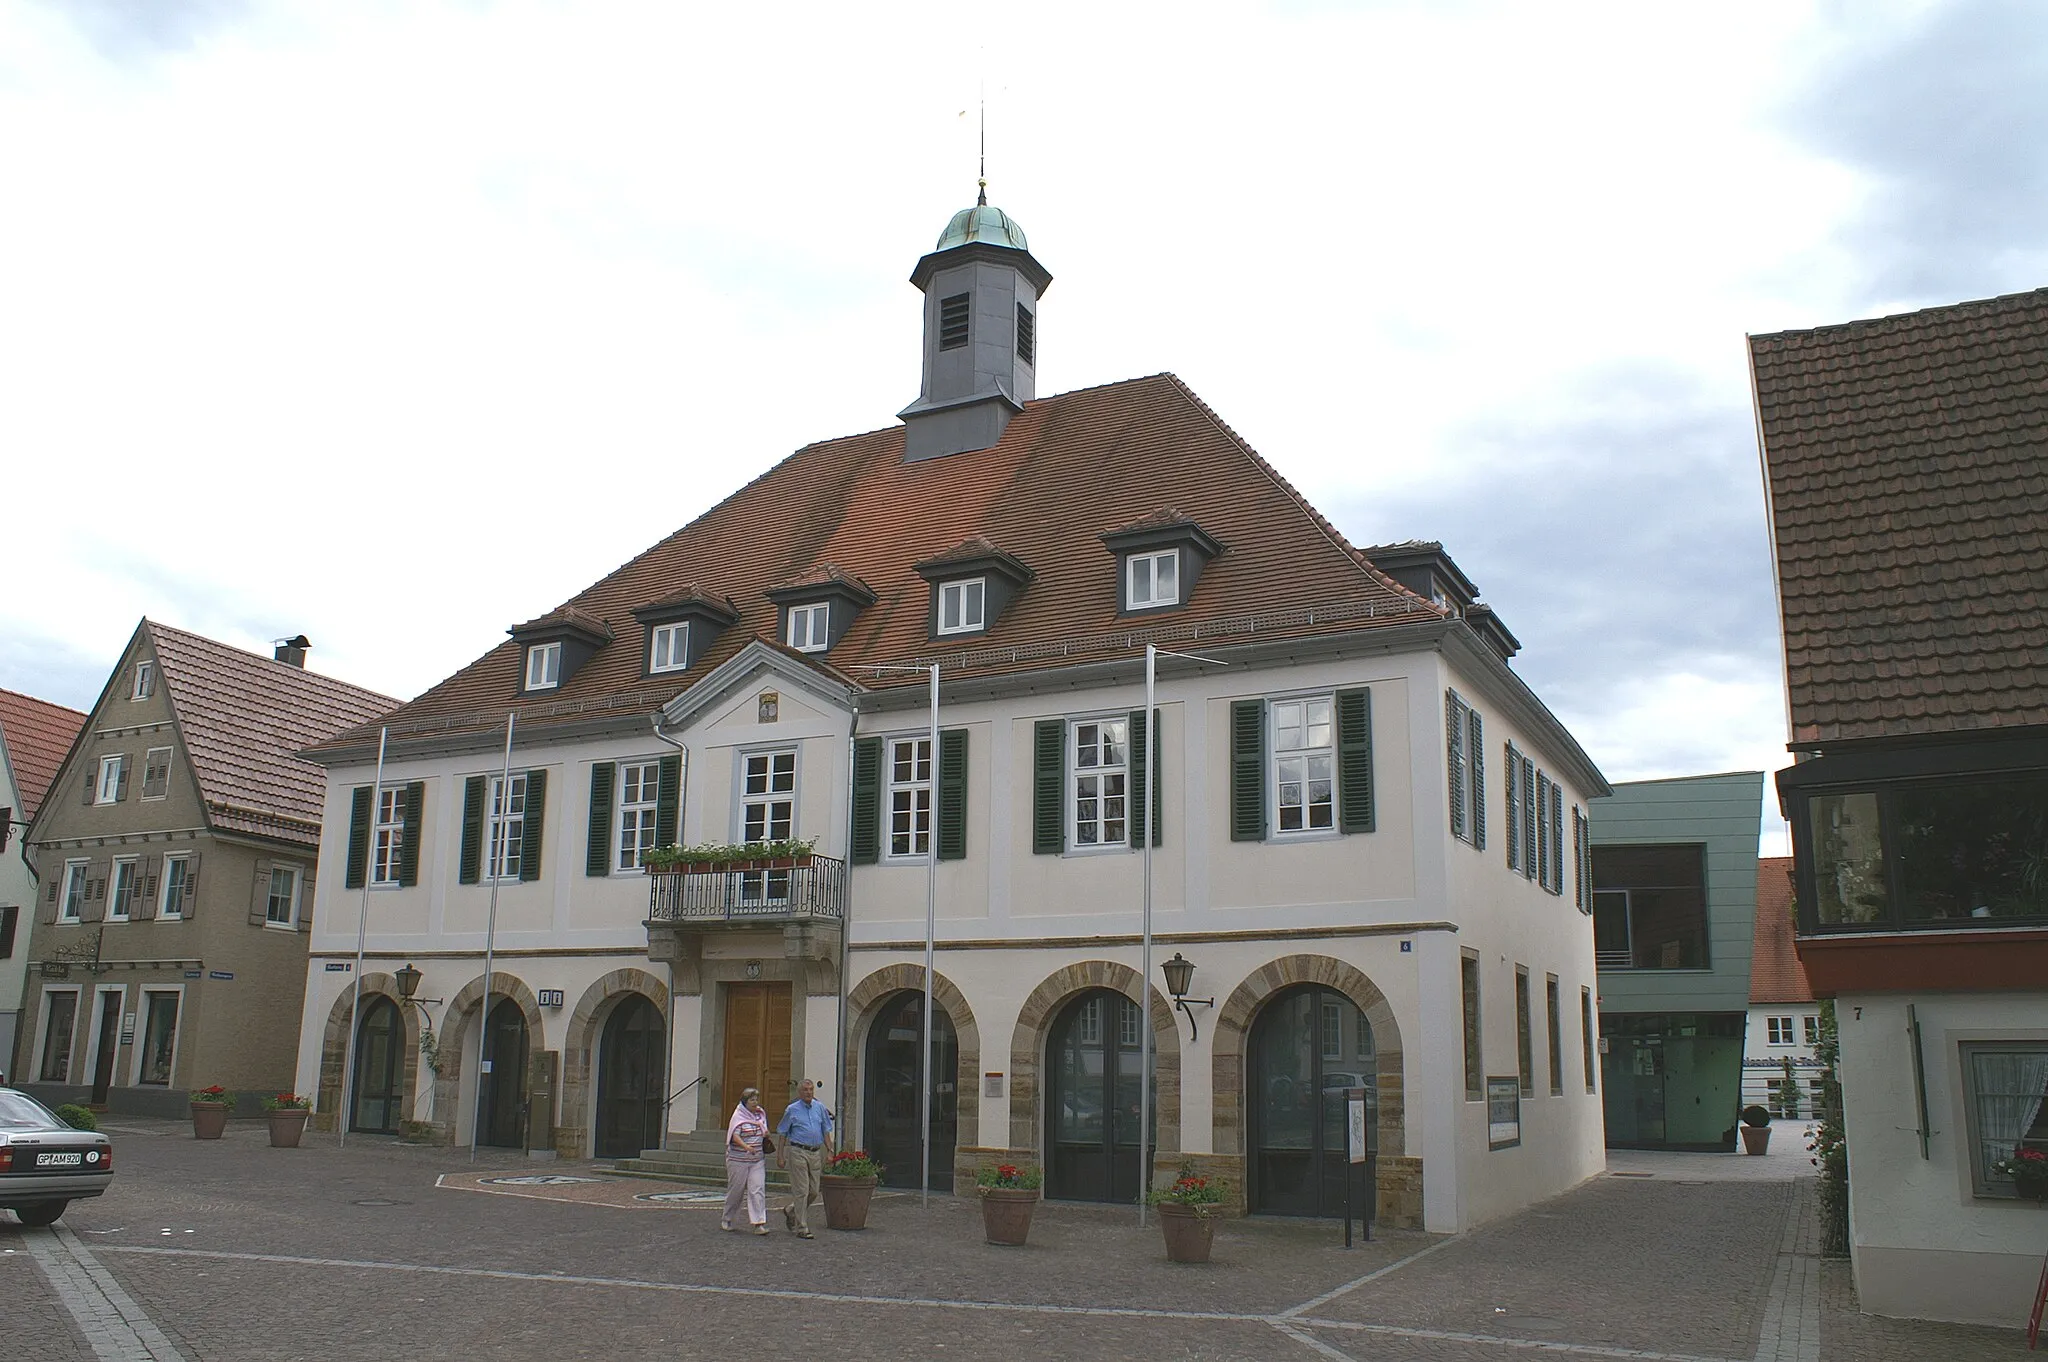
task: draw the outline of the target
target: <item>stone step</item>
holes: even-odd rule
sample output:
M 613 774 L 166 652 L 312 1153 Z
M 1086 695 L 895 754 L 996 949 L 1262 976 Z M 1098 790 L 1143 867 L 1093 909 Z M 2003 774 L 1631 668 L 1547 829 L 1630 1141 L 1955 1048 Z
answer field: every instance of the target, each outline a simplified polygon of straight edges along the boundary
M 645 1151 L 642 1157 L 616 1160 L 609 1169 L 599 1168 L 601 1172 L 611 1172 L 621 1176 L 653 1178 L 706 1186 L 725 1186 L 726 1170 L 722 1156 L 700 1157 L 681 1150 Z M 765 1183 L 768 1188 L 787 1189 L 789 1185 L 787 1174 L 775 1168 L 771 1161 L 766 1170 Z

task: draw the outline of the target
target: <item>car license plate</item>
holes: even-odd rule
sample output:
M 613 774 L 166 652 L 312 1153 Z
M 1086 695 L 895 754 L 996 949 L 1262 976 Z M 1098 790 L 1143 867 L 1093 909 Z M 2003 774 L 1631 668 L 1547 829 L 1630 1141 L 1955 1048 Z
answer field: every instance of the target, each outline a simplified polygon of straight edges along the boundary
M 83 1154 L 76 1152 L 45 1152 L 37 1155 L 35 1163 L 37 1167 L 73 1167 L 82 1165 Z

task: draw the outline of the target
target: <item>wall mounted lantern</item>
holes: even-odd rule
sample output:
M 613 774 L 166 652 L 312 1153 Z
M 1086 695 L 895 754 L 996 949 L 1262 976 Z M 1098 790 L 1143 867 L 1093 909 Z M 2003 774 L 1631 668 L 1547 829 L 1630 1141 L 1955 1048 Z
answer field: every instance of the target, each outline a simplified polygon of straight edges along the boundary
M 1171 959 L 1162 963 L 1161 968 L 1166 980 L 1168 991 L 1173 1000 L 1173 1006 L 1187 1015 L 1190 1025 L 1190 1044 L 1197 1040 L 1197 1025 L 1192 1010 L 1192 1006 L 1214 1007 L 1214 998 L 1188 998 L 1187 994 L 1195 967 L 1179 951 Z

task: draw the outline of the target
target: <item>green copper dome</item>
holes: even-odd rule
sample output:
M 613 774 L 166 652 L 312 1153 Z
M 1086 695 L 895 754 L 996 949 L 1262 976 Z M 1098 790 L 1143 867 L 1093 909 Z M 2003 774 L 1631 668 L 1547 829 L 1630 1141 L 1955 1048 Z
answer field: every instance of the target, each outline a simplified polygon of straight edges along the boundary
M 1025 251 L 1029 249 L 1022 227 L 1001 210 L 983 203 L 956 213 L 938 240 L 935 251 L 943 251 L 970 244 L 978 243 Z

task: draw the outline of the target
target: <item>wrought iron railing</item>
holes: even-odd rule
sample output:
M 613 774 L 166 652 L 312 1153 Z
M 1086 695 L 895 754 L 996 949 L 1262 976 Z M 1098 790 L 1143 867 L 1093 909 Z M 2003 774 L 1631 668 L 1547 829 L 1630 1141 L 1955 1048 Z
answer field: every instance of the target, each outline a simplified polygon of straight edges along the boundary
M 801 863 L 778 867 L 762 863 L 757 868 L 723 869 L 695 866 L 685 871 L 649 874 L 651 922 L 769 922 L 796 919 L 843 920 L 847 893 L 847 866 L 843 860 L 813 855 Z

